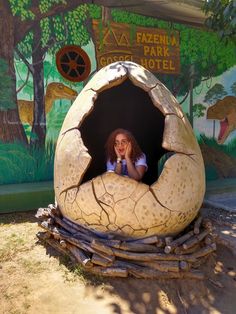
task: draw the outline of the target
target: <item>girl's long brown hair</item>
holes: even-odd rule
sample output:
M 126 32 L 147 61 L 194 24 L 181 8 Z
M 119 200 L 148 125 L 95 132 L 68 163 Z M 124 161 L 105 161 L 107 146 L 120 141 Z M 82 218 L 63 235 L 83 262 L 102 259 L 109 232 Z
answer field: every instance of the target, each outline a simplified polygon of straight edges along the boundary
M 116 161 L 117 157 L 114 149 L 115 139 L 118 134 L 124 134 L 127 138 L 129 142 L 131 142 L 132 149 L 131 154 L 131 158 L 134 163 L 142 154 L 143 154 L 137 142 L 132 134 L 132 133 L 127 130 L 119 128 L 119 129 L 114 130 L 109 136 L 105 145 L 106 151 L 106 157 L 108 161 L 109 159 L 111 163 L 114 163 Z

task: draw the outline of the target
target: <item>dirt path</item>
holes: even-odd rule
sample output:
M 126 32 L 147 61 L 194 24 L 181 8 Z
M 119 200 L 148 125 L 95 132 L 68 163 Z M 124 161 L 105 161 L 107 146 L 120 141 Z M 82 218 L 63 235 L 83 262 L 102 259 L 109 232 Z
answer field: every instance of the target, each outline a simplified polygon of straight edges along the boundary
M 0 313 L 9 314 L 37 313 L 44 314 L 50 313 L 65 314 L 93 314 L 97 313 L 102 314 L 113 313 L 124 314 L 133 313 L 137 314 L 158 313 L 176 314 L 181 313 L 221 313 L 230 314 L 236 313 L 236 267 L 235 256 L 223 243 L 218 245 L 216 254 L 212 256 L 204 266 L 203 270 L 206 275 L 205 281 L 183 280 L 159 281 L 155 280 L 123 279 L 106 279 L 83 275 L 80 269 L 70 270 L 70 262 L 64 258 L 60 257 L 54 252 L 37 243 L 36 233 L 40 230 L 34 217 L 34 212 L 29 213 L 0 215 Z M 219 216 L 209 210 L 218 225 L 220 232 L 228 228 L 235 234 L 236 225 L 234 219 L 230 221 L 222 217 L 221 222 L 226 220 L 228 226 L 220 225 Z

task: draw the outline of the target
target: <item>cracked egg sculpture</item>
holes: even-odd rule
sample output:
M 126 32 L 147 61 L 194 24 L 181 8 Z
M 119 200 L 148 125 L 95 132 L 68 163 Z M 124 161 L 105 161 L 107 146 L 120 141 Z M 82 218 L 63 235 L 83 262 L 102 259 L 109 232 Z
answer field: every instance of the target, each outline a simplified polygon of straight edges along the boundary
M 175 98 L 165 86 L 151 73 L 141 66 L 132 62 L 116 62 L 105 67 L 95 74 L 79 95 L 68 112 L 61 129 L 56 147 L 54 173 L 54 184 L 56 201 L 64 217 L 99 232 L 112 232 L 123 236 L 136 237 L 155 235 L 174 235 L 180 232 L 195 218 L 202 203 L 205 191 L 205 176 L 203 160 L 200 149 L 188 120 L 183 113 L 180 106 Z M 118 175 L 111 172 L 106 172 L 104 146 L 109 133 L 119 127 L 129 129 L 134 135 L 147 156 L 148 170 L 143 182 L 138 182 L 130 178 Z M 158 162 L 163 155 L 167 156 L 162 171 L 158 174 Z

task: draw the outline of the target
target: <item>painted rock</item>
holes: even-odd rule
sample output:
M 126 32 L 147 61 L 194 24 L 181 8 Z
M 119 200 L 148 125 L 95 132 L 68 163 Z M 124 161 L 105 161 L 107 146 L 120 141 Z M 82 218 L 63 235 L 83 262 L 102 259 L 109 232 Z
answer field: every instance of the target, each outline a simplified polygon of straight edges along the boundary
M 151 73 L 143 67 L 132 62 L 116 62 L 98 71 L 81 92 L 69 110 L 62 126 L 58 139 L 55 156 L 54 177 L 54 184 L 56 201 L 63 215 L 73 221 L 101 232 L 113 232 L 132 237 L 149 236 L 155 234 L 162 236 L 176 234 L 181 231 L 195 218 L 202 203 L 205 191 L 205 176 L 203 160 L 200 149 L 188 120 L 182 111 L 180 106 L 175 98 L 165 86 Z M 96 105 L 96 100 L 100 92 L 122 84 L 127 78 L 135 85 L 147 92 L 151 99 L 154 106 L 160 110 L 165 118 L 165 124 L 162 143 L 163 148 L 174 153 L 165 163 L 162 171 L 157 181 L 150 185 L 138 182 L 130 178 L 107 172 L 81 184 L 82 179 L 88 168 L 92 158 L 82 139 L 79 128 L 84 120 L 90 113 Z

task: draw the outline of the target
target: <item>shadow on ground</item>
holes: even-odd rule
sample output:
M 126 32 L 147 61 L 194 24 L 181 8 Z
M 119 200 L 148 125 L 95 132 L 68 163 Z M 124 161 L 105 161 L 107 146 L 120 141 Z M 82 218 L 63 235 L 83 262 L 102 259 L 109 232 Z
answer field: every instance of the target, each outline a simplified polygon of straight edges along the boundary
M 22 291 L 22 280 L 28 276 L 29 281 L 24 284 L 29 286 L 30 296 L 23 299 L 28 301 L 29 310 L 23 313 L 32 313 L 35 308 L 36 299 L 42 314 L 46 313 L 50 302 L 50 312 L 62 314 L 87 314 L 98 313 L 105 314 L 109 313 L 126 314 L 130 313 L 141 314 L 164 313 L 169 314 L 186 313 L 190 314 L 209 313 L 220 313 L 231 314 L 235 313 L 236 303 L 236 271 L 235 258 L 232 251 L 224 245 L 218 245 L 216 253 L 212 254 L 205 264 L 201 268 L 205 275 L 205 279 L 201 281 L 195 280 L 148 280 L 129 278 L 122 279 L 97 277 L 85 272 L 79 267 L 75 267 L 70 260 L 53 249 L 37 241 L 35 234 L 43 229 L 38 228 L 33 212 L 9 214 L 0 215 L 0 225 L 4 229 L 2 234 L 12 238 L 11 234 L 24 230 L 27 235 L 29 244 L 25 244 L 19 252 L 20 256 L 12 254 L 11 263 L 15 261 L 14 268 L 8 268 L 9 260 L 6 254 L 6 265 L 2 264 L 2 271 L 11 271 L 13 278 L 8 278 L 12 283 L 12 292 L 18 284 Z M 27 272 L 20 267 L 23 256 L 25 266 L 27 258 L 36 265 L 41 264 L 46 266 L 34 273 L 29 273 L 29 261 L 27 260 L 28 265 Z M 9 299 L 9 282 L 5 288 L 3 282 L 2 296 L 7 293 L 7 298 L 3 299 L 6 308 L 15 308 L 14 299 Z M 67 273 L 73 274 L 73 282 L 67 280 L 61 281 L 58 271 L 58 261 L 63 268 L 60 273 L 66 269 Z M 21 275 L 17 283 L 16 274 Z M 37 286 L 36 290 L 32 289 L 33 285 Z M 38 282 L 35 282 L 34 275 L 36 276 Z M 92 308 L 91 302 L 95 303 Z M 60 306 L 63 302 L 64 307 Z

